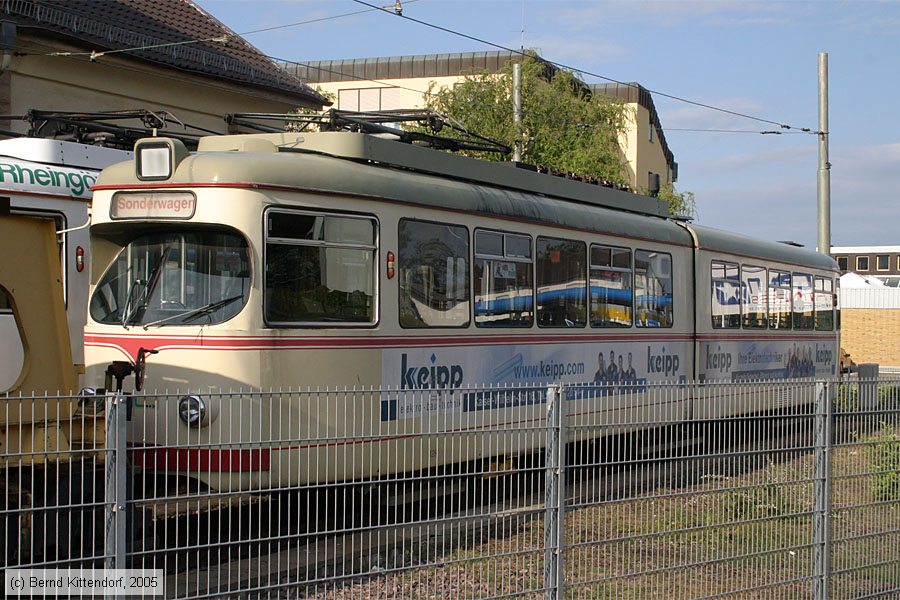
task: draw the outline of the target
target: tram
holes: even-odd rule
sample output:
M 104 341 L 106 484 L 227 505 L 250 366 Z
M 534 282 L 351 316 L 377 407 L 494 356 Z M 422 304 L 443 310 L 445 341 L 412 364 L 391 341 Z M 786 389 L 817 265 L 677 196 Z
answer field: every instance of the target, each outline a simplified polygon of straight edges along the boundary
M 137 143 L 133 160 L 104 169 L 95 186 L 91 231 L 93 267 L 86 339 L 87 381 L 102 387 L 104 370 L 111 361 L 139 362 L 147 395 L 136 407 L 132 443 L 145 446 L 171 444 L 174 439 L 207 448 L 250 443 L 266 455 L 259 472 L 247 474 L 225 460 L 193 464 L 195 475 L 211 485 L 263 486 L 288 482 L 368 476 L 423 468 L 540 446 L 539 436 L 510 438 L 487 448 L 461 436 L 493 422 L 530 422 L 546 410 L 525 394 L 471 393 L 482 386 L 511 388 L 555 382 L 587 383 L 599 390 L 640 384 L 826 376 L 835 375 L 838 353 L 836 306 L 837 265 L 830 257 L 799 247 L 753 239 L 672 219 L 661 200 L 509 164 L 490 163 L 366 133 L 336 131 L 205 136 L 194 154 L 172 138 L 147 138 Z M 655 407 L 647 394 L 600 393 L 573 398 L 571 411 L 585 414 L 603 402 L 604 418 L 632 424 L 654 418 L 713 418 L 768 408 L 763 397 L 738 406 L 693 407 L 688 397 Z M 241 403 L 219 395 L 220 391 L 346 387 L 379 389 L 378 394 L 359 395 L 347 413 L 309 408 L 288 394 L 283 407 L 248 392 Z M 314 431 L 328 431 L 328 439 L 367 439 L 366 444 L 346 444 L 344 460 L 334 460 L 337 443 L 302 444 Z M 446 431 L 446 442 L 435 452 L 420 452 L 407 438 Z M 184 391 L 178 402 L 153 402 L 153 390 Z M 374 452 L 372 444 L 391 445 L 392 452 Z
M 87 312 L 89 249 L 88 223 L 90 211 L 91 188 L 102 168 L 130 158 L 130 152 L 72 142 L 32 138 L 0 139 L 0 213 L 51 220 L 58 234 L 62 287 L 65 298 L 72 355 L 77 371 L 84 373 L 83 332 Z M 20 378 L 25 358 L 25 351 L 8 293 L 0 289 L 0 377 L 0 392 L 10 390 Z

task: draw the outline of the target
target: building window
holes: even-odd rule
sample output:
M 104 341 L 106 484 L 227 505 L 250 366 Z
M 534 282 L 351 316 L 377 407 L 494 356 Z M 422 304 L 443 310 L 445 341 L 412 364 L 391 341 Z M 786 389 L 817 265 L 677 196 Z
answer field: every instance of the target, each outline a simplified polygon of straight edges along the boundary
M 403 108 L 405 100 L 403 90 L 397 87 L 376 87 L 372 88 L 363 88 L 343 89 L 338 91 L 337 109 L 341 110 L 367 112 Z
M 659 193 L 661 189 L 661 178 L 659 174 L 651 172 L 648 172 L 648 194 L 651 196 L 656 197 Z
M 649 128 L 648 141 L 651 143 L 655 142 L 654 141 L 654 125 L 651 121 Z
M 878 271 L 890 271 L 889 262 L 889 255 L 876 255 L 876 267 Z
M 856 260 L 856 271 L 869 271 L 869 256 L 858 256 Z
M 340 110 L 357 111 L 359 110 L 359 89 L 338 90 L 338 104 L 337 108 Z
M 586 244 L 578 241 L 539 237 L 536 244 L 537 292 L 537 307 L 538 323 L 540 327 L 583 327 L 586 323 Z
M 399 290 L 399 318 L 401 326 L 407 328 L 438 327 L 466 327 L 469 323 L 469 278 L 468 265 L 469 247 L 468 232 L 465 227 L 404 219 L 399 224 L 398 268 Z
M 479 327 L 530 327 L 533 322 L 533 267 L 531 237 L 484 230 L 475 230 L 474 301 L 475 324 Z
M 844 256 L 838 256 L 840 257 L 835 257 L 838 264 L 840 271 L 844 272 L 848 271 L 848 257 Z

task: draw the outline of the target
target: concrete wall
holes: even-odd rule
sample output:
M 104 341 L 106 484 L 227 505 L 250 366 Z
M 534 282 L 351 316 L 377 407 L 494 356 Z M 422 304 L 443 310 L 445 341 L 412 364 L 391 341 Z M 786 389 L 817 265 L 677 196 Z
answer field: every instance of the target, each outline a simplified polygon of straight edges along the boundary
M 842 308 L 841 313 L 842 324 L 841 345 L 855 363 L 877 363 L 882 366 L 893 367 L 900 367 L 900 309 L 872 308 Z
M 620 143 L 626 163 L 626 171 L 632 188 L 645 193 L 648 188 L 650 172 L 660 175 L 660 186 L 671 183 L 671 173 L 656 132 L 650 122 L 650 112 L 642 106 L 636 103 L 626 103 L 625 129 L 620 136 Z M 652 139 L 650 134 L 651 128 L 653 132 Z

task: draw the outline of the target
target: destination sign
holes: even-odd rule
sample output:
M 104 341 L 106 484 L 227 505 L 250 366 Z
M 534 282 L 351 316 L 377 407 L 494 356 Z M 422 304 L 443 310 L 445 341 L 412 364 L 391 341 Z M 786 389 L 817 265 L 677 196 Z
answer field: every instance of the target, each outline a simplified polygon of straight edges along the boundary
M 5 189 L 10 190 L 87 198 L 91 197 L 90 187 L 96 182 L 97 172 L 89 170 L 77 169 L 48 165 L 38 165 L 34 163 L 5 158 L 1 158 L 0 163 L 0 186 Z
M 110 215 L 111 219 L 142 218 L 188 219 L 193 216 L 196 206 L 196 198 L 191 192 L 128 192 L 115 194 L 110 209 Z

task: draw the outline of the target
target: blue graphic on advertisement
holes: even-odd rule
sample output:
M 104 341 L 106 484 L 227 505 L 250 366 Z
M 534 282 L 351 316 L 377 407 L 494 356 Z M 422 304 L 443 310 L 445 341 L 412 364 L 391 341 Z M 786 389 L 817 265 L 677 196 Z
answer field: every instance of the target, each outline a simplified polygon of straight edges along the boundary
M 461 347 L 434 349 L 401 349 L 383 352 L 382 383 L 396 390 L 382 394 L 381 421 L 390 421 L 533 406 L 546 403 L 546 384 L 560 382 L 580 385 L 567 388 L 567 399 L 572 400 L 619 394 L 644 392 L 647 382 L 685 382 L 684 370 L 689 342 L 664 345 L 641 343 L 602 344 L 597 343 Z M 585 357 L 597 357 L 596 371 L 586 363 Z
M 805 343 L 775 341 L 762 343 L 753 341 L 710 344 L 704 344 L 701 350 L 701 379 L 742 381 L 765 379 L 789 379 L 814 377 L 818 374 L 835 374 L 834 352 L 833 347 L 825 343 Z

